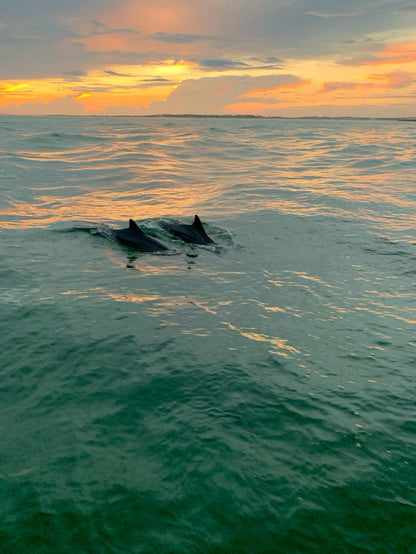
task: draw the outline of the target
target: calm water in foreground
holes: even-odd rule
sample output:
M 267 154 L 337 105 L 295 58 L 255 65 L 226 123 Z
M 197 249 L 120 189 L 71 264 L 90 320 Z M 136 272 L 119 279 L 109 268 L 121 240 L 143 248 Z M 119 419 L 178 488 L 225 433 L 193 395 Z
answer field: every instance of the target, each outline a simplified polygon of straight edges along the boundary
M 395 121 L 142 118 L 0 117 L 0 551 L 7 553 L 364 553 L 413 553 L 416 548 L 416 123 Z M 110 230 L 126 226 L 130 217 L 173 250 L 172 255 L 142 254 L 115 243 Z M 187 246 L 162 229 L 162 221 L 191 222 L 197 212 L 220 247 Z

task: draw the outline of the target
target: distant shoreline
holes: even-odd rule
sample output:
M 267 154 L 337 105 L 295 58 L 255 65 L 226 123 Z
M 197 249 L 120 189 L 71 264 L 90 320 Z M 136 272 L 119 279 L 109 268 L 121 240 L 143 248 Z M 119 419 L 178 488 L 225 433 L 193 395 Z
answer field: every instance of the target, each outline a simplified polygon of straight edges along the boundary
M 416 117 L 393 117 L 349 116 L 267 116 L 251 114 L 178 114 L 171 113 L 155 114 L 82 114 L 9 114 L 0 112 L 0 117 L 92 117 L 131 118 L 194 118 L 217 119 L 252 119 L 271 120 L 275 119 L 286 120 L 371 120 L 416 122 Z

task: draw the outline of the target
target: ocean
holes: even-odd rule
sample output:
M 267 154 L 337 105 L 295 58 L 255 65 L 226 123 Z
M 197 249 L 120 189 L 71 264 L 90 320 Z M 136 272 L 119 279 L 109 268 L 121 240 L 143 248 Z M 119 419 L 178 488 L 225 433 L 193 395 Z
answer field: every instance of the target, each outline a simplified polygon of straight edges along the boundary
M 288 119 L 185 117 L 0 117 L 0 551 L 4 553 L 416 553 L 416 123 L 412 121 L 357 119 Z M 111 230 L 127 227 L 130 218 L 171 249 L 165 253 L 142 253 L 117 243 Z M 163 222 L 191 223 L 197 213 L 216 246 L 186 244 L 166 231 Z

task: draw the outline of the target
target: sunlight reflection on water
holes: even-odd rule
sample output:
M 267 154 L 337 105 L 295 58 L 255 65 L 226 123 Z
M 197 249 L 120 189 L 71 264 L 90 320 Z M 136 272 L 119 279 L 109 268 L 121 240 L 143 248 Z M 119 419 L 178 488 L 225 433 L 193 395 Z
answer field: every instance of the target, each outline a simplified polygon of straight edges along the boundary
M 35 132 L 9 143 L 0 154 L 4 172 L 9 164 L 18 164 L 25 173 L 25 181 L 16 193 L 11 192 L 0 210 L 3 227 L 36 227 L 73 219 L 112 222 L 124 221 L 130 217 L 145 219 L 192 214 L 200 210 L 209 216 L 221 213 L 223 217 L 264 209 L 299 215 L 330 215 L 367 221 L 371 226 L 386 225 L 393 230 L 412 228 L 416 223 L 416 201 L 410 177 L 413 170 L 411 155 L 413 134 L 393 122 L 319 122 L 265 120 L 250 126 L 237 121 L 219 121 L 216 133 L 206 121 L 173 119 L 171 125 L 163 127 L 161 119 L 134 119 L 129 126 L 106 127 L 106 118 L 97 122 L 103 133 L 91 133 L 87 122 L 81 119 L 76 133 L 71 129 L 72 121 L 69 117 L 59 122 L 69 129 L 63 133 Z M 305 132 L 305 127 L 315 126 L 315 131 Z

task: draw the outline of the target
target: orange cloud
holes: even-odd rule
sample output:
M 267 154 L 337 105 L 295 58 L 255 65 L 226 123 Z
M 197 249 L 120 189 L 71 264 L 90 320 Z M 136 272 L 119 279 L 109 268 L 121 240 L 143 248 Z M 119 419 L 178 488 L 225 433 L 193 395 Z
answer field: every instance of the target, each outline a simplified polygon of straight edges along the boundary
M 88 51 L 98 52 L 121 51 L 128 51 L 129 47 L 127 43 L 126 38 L 122 36 L 112 35 L 97 35 L 95 36 L 91 36 L 84 39 L 84 43 Z
M 244 114 L 263 115 L 265 111 L 265 106 L 264 102 L 256 102 L 253 101 L 249 102 L 240 102 L 229 104 L 224 107 L 224 112 L 231 114 Z
M 367 77 L 373 81 L 365 82 L 329 82 L 323 83 L 322 92 L 329 92 L 343 90 L 361 90 L 377 88 L 395 89 L 408 87 L 414 84 L 414 75 L 407 72 L 391 72 L 393 73 L 381 74 L 373 74 Z
M 134 108 L 145 108 L 153 101 L 160 101 L 164 100 L 172 89 L 171 85 L 170 87 L 147 87 L 143 89 L 132 88 L 123 90 L 114 90 L 86 93 L 82 93 L 75 98 L 78 103 L 83 105 L 87 113 L 103 112 L 112 107 L 116 108 L 128 106 Z
M 381 81 L 380 86 L 388 88 L 404 88 L 408 86 L 413 85 L 415 80 L 415 74 L 410 73 L 406 72 L 394 72 L 390 73 L 377 75 L 371 75 L 370 78 Z
M 411 42 L 394 44 L 388 45 L 384 51 L 380 54 L 379 59 L 374 64 L 387 64 L 392 63 L 396 64 L 400 63 L 415 62 L 416 60 L 416 40 Z
M 387 45 L 384 50 L 379 53 L 376 57 L 367 58 L 349 62 L 348 65 L 360 66 L 363 65 L 379 65 L 412 63 L 416 62 L 416 41 L 409 41 L 411 42 L 397 43 Z
M 190 25 L 190 15 L 194 21 L 194 14 L 190 14 L 189 3 L 185 0 L 172 0 L 169 2 L 156 2 L 153 0 L 141 0 L 140 2 L 134 1 L 129 1 L 121 3 L 115 11 L 113 7 L 109 12 L 102 12 L 101 18 L 112 25 L 117 25 L 123 27 L 127 24 L 139 27 L 140 32 L 147 33 L 154 33 L 160 31 L 181 33 L 186 31 Z
M 74 97 L 70 95 L 49 101 L 39 101 L 39 98 L 35 98 L 25 102 L 19 101 L 20 102 L 9 103 L 5 106 L 2 106 L 3 113 L 23 115 L 43 115 L 47 114 L 52 115 L 57 114 L 80 115 L 85 113 L 83 106 L 76 102 Z
M 256 88 L 249 91 L 243 95 L 243 98 L 248 98 L 268 100 L 273 100 L 277 99 L 278 95 L 284 92 L 289 92 L 297 89 L 301 89 L 312 82 L 308 79 L 305 79 L 294 82 L 283 83 L 273 87 L 269 88 Z
M 24 83 L 8 83 L 0 84 L 0 108 L 4 108 L 11 104 L 34 103 L 40 100 L 47 102 L 54 100 L 57 96 L 54 91 L 54 87 L 46 87 L 45 83 L 41 82 L 39 87 L 35 81 L 32 82 Z
M 6 81 L 0 83 L 0 109 L 6 112 L 10 112 L 9 107 L 16 113 L 22 111 L 17 107 L 21 106 L 26 113 L 30 111 L 30 104 L 33 104 L 33 110 L 37 113 L 43 108 L 46 113 L 50 113 L 52 103 L 69 96 L 72 100 L 70 114 L 76 105 L 84 107 L 88 113 L 102 113 L 106 108 L 128 106 L 132 108 L 143 108 L 148 106 L 151 101 L 164 101 L 182 80 L 189 77 L 195 71 L 199 72 L 196 64 L 185 60 L 165 59 L 158 63 L 154 62 L 140 65 L 120 66 L 111 66 L 107 69 L 98 69 L 85 73 L 77 72 L 74 78 L 39 79 L 22 83 Z M 104 35 L 96 37 L 104 38 Z

